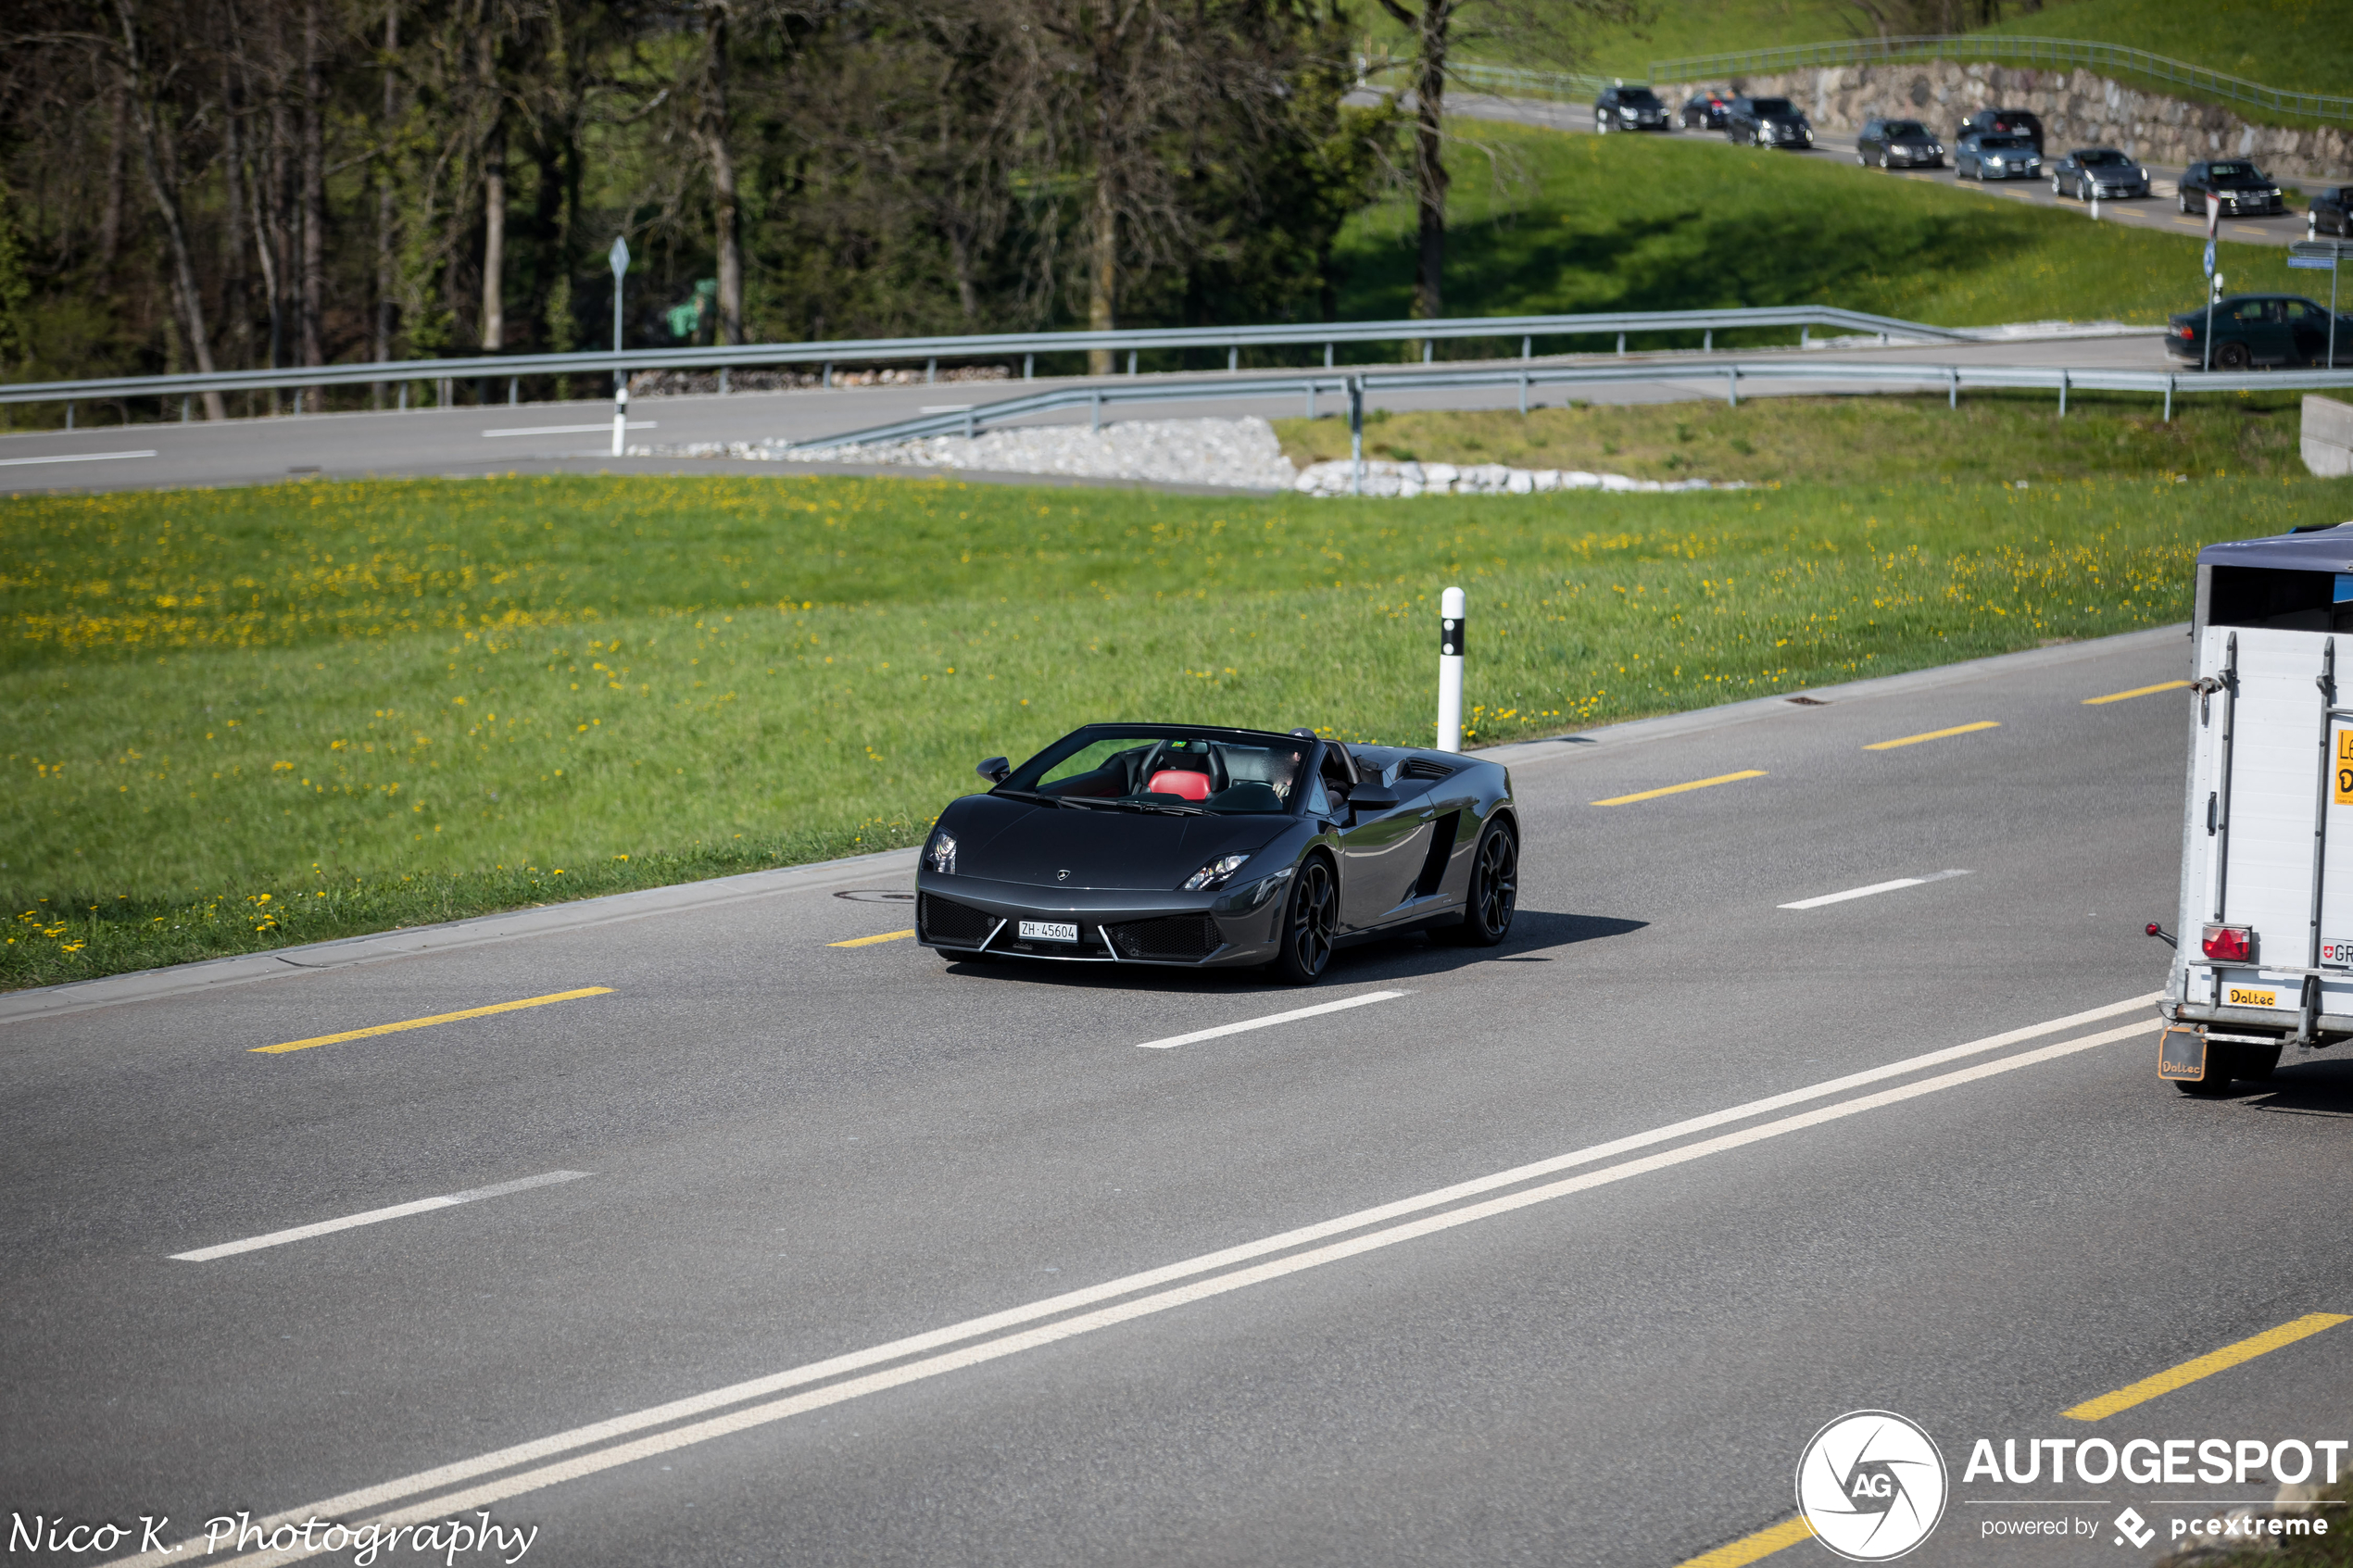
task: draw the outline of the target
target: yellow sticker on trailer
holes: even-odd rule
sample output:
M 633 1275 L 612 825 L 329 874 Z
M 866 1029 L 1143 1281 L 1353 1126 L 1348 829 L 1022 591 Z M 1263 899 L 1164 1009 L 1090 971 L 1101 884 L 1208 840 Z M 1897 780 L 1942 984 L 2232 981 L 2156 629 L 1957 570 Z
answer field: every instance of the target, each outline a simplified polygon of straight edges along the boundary
M 2278 989 L 2232 985 L 2226 988 L 2226 1005 L 2274 1009 L 2281 1007 Z
M 2336 743 L 2334 774 L 2334 804 L 2353 805 L 2353 729 L 2339 729 L 2335 731 Z

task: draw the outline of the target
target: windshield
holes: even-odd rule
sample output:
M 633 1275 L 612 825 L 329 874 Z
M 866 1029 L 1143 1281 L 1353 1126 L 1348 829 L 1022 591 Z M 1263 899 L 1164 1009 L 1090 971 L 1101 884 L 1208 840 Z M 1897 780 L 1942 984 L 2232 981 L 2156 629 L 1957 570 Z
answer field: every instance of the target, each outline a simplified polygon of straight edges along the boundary
M 2016 149 L 2031 144 L 2019 137 L 2002 135 L 1983 135 L 1979 138 L 1979 144 L 1982 148 L 1993 150 Z
M 2086 167 L 2124 165 L 2130 161 L 2119 151 L 2112 149 L 2095 149 L 2077 154 L 2079 162 Z
M 1654 93 L 1645 88 L 1627 88 L 1618 90 L 1617 100 L 1621 105 L 1639 107 L 1653 107 L 1658 106 L 1658 101 Z
M 2239 179 L 2253 179 L 2256 175 L 2256 170 L 2250 163 L 2218 163 L 2209 165 L 2208 171 L 2211 178 L 2218 180 Z
M 1927 137 L 1925 130 L 1919 122 L 1907 120 L 1887 122 L 1883 134 L 1889 139 L 1919 139 Z
M 1241 814 L 1288 813 L 1300 772 L 1315 743 L 1305 739 L 1193 731 L 1172 726 L 1089 726 L 1063 738 L 1015 770 L 998 788 L 1000 793 L 1038 796 L 1074 808 Z
M 1753 112 L 1759 116 L 1788 116 L 1794 113 L 1790 101 L 1784 98 L 1759 98 L 1752 101 Z

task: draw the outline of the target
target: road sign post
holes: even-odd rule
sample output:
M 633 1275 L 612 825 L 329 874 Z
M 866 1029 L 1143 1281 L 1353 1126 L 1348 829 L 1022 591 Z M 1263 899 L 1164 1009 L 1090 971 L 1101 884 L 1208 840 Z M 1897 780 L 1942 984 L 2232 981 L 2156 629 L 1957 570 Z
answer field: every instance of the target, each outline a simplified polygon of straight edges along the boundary
M 630 253 L 624 237 L 617 236 L 609 252 L 609 261 L 614 280 L 613 327 L 613 350 L 617 358 L 623 352 L 623 283 L 630 258 Z M 625 367 L 616 363 L 614 370 L 615 402 L 610 455 L 617 458 L 624 455 L 627 397 L 627 378 Z
M 2353 245 L 2342 239 L 2322 241 L 2316 238 L 2292 244 L 2288 266 L 2293 270 L 2329 270 L 2332 278 L 2330 293 L 2326 368 L 2336 369 L 2334 362 L 2339 299 L 2339 270 L 2341 262 L 2348 256 L 2353 256 Z
M 2211 278 L 2207 308 L 2207 317 L 2203 345 L 2204 357 L 2203 370 L 2210 371 L 2212 366 L 2212 347 L 2211 339 L 2214 307 L 2224 288 L 2225 281 L 2223 274 L 2214 273 Z

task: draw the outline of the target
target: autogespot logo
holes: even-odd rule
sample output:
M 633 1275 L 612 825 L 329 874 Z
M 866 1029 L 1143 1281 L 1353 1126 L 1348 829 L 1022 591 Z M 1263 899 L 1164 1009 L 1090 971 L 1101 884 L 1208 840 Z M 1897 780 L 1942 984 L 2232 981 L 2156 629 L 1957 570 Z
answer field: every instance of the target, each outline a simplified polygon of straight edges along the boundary
M 1854 1562 L 1877 1562 L 1903 1556 L 1927 1537 L 1941 1519 L 1948 1495 L 1947 1474 L 1940 1452 L 1924 1430 L 1905 1417 L 1888 1411 L 1864 1411 L 1846 1414 L 1822 1427 L 1808 1443 L 1797 1466 L 1796 1491 L 1799 1510 L 1822 1545 L 1838 1556 Z

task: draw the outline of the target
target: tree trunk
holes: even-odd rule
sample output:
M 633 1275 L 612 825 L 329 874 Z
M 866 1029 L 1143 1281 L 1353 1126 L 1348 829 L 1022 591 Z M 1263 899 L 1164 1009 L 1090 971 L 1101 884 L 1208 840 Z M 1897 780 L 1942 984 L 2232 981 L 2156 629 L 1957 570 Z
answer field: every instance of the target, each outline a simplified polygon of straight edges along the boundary
M 300 120 L 300 211 L 301 215 L 300 327 L 302 364 L 309 367 L 324 364 L 322 332 L 326 213 L 324 137 L 323 28 L 320 0 L 306 0 L 303 14 L 303 82 Z M 323 410 L 323 388 L 308 388 L 308 406 L 313 413 Z
M 223 144 L 221 152 L 225 213 L 221 249 L 224 327 L 233 349 L 232 357 L 239 368 L 249 368 L 252 363 L 249 277 L 245 263 L 245 232 L 249 225 L 243 172 L 245 157 L 242 107 L 233 81 L 224 77 L 221 98 Z
M 1117 203 L 1112 170 L 1099 163 L 1094 192 L 1090 257 L 1088 271 L 1088 330 L 1096 332 L 1114 331 L 1117 273 Z M 1088 374 L 1110 375 L 1114 369 L 1114 350 L 1106 346 L 1088 351 Z
M 1432 320 L 1442 314 L 1446 208 L 1449 177 L 1443 160 L 1443 101 L 1449 24 L 1453 0 L 1426 0 L 1420 19 L 1416 80 L 1416 113 L 1415 175 L 1418 233 L 1414 316 Z
M 143 49 L 130 0 L 117 0 L 124 58 L 122 88 L 131 104 L 139 136 L 143 169 L 153 199 L 165 228 L 172 266 L 172 292 L 182 330 L 197 373 L 208 375 L 215 371 L 196 277 L 176 188 L 177 158 L 160 107 L 146 98 Z M 202 394 L 208 420 L 226 420 L 225 403 L 217 390 Z
M 496 122 L 484 146 L 484 242 L 481 313 L 481 347 L 485 354 L 496 354 L 503 345 L 503 268 L 507 212 L 506 139 L 503 122 Z
M 730 143 L 731 129 L 726 78 L 728 39 L 727 18 L 724 6 L 712 5 L 707 8 L 709 56 L 700 120 L 701 136 L 711 166 L 718 318 L 716 341 L 731 345 L 743 344 L 743 266 L 738 224 L 738 190 L 736 170 Z
M 386 6 L 381 133 L 384 140 L 377 169 L 377 217 L 373 358 L 380 362 L 390 361 L 393 322 L 395 275 L 394 218 L 395 212 L 391 143 L 397 107 L 395 62 L 399 45 L 397 0 Z M 371 395 L 380 407 L 384 388 L 378 383 Z
M 127 155 L 131 137 L 129 94 L 118 78 L 112 96 L 112 122 L 107 166 L 107 181 L 99 230 L 98 270 L 101 280 L 110 273 L 120 252 L 125 212 Z

